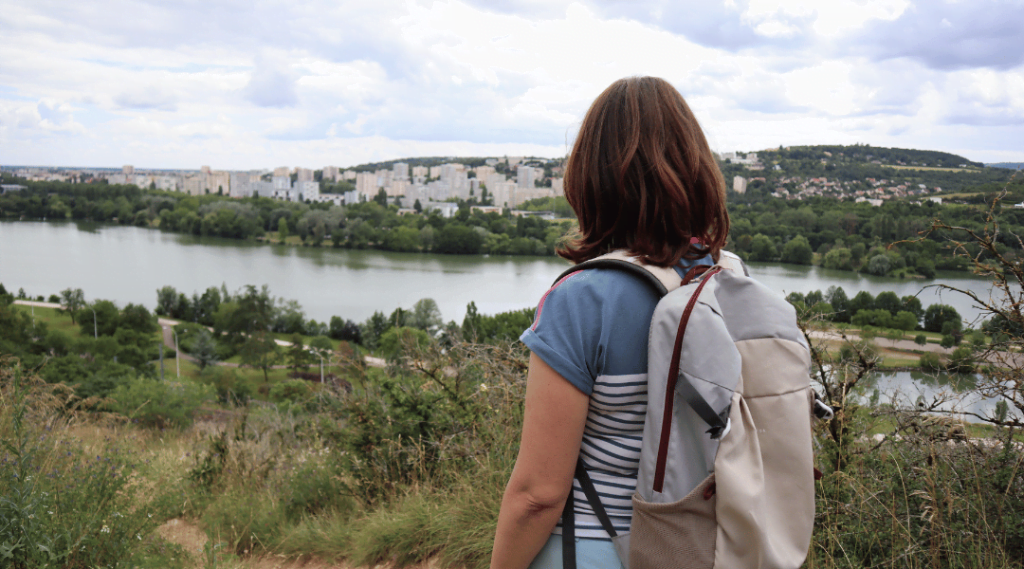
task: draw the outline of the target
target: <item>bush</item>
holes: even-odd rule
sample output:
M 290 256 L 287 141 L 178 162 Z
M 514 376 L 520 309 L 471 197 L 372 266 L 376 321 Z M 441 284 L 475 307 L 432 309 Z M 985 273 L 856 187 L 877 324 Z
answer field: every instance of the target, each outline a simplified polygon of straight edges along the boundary
M 240 378 L 234 369 L 223 366 L 209 366 L 200 373 L 199 381 L 213 388 L 219 402 L 227 404 L 246 405 L 251 398 L 253 392 L 250 384 Z
M 919 361 L 920 367 L 927 371 L 931 371 L 933 372 L 940 371 L 944 369 L 939 355 L 932 352 L 928 352 L 921 355 Z
M 953 351 L 949 358 L 947 365 L 947 369 L 952 373 L 971 373 L 975 371 L 975 360 L 973 350 L 968 346 L 960 346 Z
M 110 407 L 113 411 L 130 418 L 144 426 L 161 428 L 170 427 L 182 428 L 191 425 L 194 411 L 213 398 L 214 390 L 206 385 L 191 383 L 162 382 L 155 379 L 141 378 L 124 385 L 118 386 L 110 395 Z
M 0 438 L 4 443 L 4 459 L 0 461 L 0 566 L 21 569 L 43 567 L 80 568 L 129 566 L 136 546 L 164 517 L 149 492 L 140 492 L 134 471 L 137 466 L 128 452 L 114 441 L 86 446 L 69 435 L 68 426 L 75 413 L 64 408 L 63 402 L 69 394 L 67 387 L 47 385 L 38 377 L 25 377 L 18 363 L 0 360 Z
M 300 402 L 306 398 L 311 394 L 311 389 L 309 383 L 300 379 L 293 379 L 275 384 L 270 388 L 269 395 L 270 399 L 276 402 L 285 403 L 295 403 Z
M 951 335 L 947 334 L 943 335 L 940 341 L 940 346 L 947 349 L 953 347 L 956 343 L 956 339 Z
M 924 334 L 920 334 L 916 336 L 915 335 L 914 342 L 917 344 L 923 346 L 927 344 L 927 338 Z

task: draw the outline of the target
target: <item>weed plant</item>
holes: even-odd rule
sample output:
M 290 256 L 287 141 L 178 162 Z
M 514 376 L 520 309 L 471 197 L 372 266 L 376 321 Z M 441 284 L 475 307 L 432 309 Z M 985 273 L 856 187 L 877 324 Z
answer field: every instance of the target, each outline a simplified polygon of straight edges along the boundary
M 70 389 L 61 385 L 50 385 L 22 368 L 18 361 L 8 358 L 0 361 L 0 433 L 3 443 L 0 460 L 0 566 L 16 569 L 118 567 L 127 566 L 139 544 L 154 528 L 161 517 L 158 505 L 132 491 L 137 482 L 136 463 L 131 451 L 113 440 L 106 441 L 97 452 L 69 436 L 68 426 L 76 417 L 75 410 L 66 407 L 75 398 Z

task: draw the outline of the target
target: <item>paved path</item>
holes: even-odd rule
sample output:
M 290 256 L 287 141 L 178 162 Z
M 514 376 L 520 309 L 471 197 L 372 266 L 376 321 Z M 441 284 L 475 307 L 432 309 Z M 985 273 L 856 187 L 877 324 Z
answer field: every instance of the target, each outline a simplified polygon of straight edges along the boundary
M 893 349 L 897 349 L 907 351 L 925 351 L 948 355 L 952 353 L 953 348 L 943 348 L 940 344 L 927 343 L 923 346 L 916 343 L 910 340 L 897 340 L 895 343 L 883 337 L 879 336 L 873 340 L 879 347 Z M 807 333 L 811 338 L 825 340 L 843 341 L 842 335 L 837 332 L 832 331 L 812 330 Z M 860 338 L 858 334 L 851 332 L 847 332 L 846 335 L 849 340 L 859 340 Z

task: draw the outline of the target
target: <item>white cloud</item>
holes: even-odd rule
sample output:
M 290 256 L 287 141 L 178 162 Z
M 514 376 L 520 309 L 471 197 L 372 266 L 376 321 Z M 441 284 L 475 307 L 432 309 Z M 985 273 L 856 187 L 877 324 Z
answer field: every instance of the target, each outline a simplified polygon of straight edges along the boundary
M 347 164 L 413 155 L 502 154 L 562 155 L 588 105 L 612 80 L 631 75 L 660 75 L 680 88 L 719 149 L 754 149 L 782 144 L 859 142 L 961 151 L 974 160 L 1014 153 L 1024 135 L 1024 57 L 1018 49 L 1022 31 L 1005 23 L 1023 13 L 1019 2 L 933 3 L 922 0 L 842 0 L 813 4 L 798 0 L 740 0 L 722 3 L 674 0 L 471 0 L 269 3 L 222 0 L 187 5 L 146 0 L 69 4 L 52 0 L 9 0 L 0 14 L 0 61 L 0 151 L 6 163 L 110 165 L 129 163 L 159 167 L 253 168 L 290 163 L 298 165 Z

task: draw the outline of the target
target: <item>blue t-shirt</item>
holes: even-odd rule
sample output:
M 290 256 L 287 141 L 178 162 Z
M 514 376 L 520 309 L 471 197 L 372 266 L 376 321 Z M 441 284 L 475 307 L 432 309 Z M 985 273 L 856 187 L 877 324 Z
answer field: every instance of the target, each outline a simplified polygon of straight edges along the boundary
M 615 269 L 595 268 L 577 272 L 564 277 L 545 294 L 538 305 L 534 323 L 520 337 L 528 348 L 574 386 L 591 398 L 580 452 L 584 463 L 616 530 L 628 534 L 632 512 L 631 498 L 635 489 L 647 402 L 647 353 L 650 322 L 660 297 L 653 287 L 639 276 Z M 576 536 L 609 539 L 576 480 L 573 491 L 576 519 Z M 714 264 L 708 256 L 698 261 L 684 261 L 676 269 L 681 278 L 687 269 L 697 264 Z M 554 533 L 562 533 L 560 522 Z

